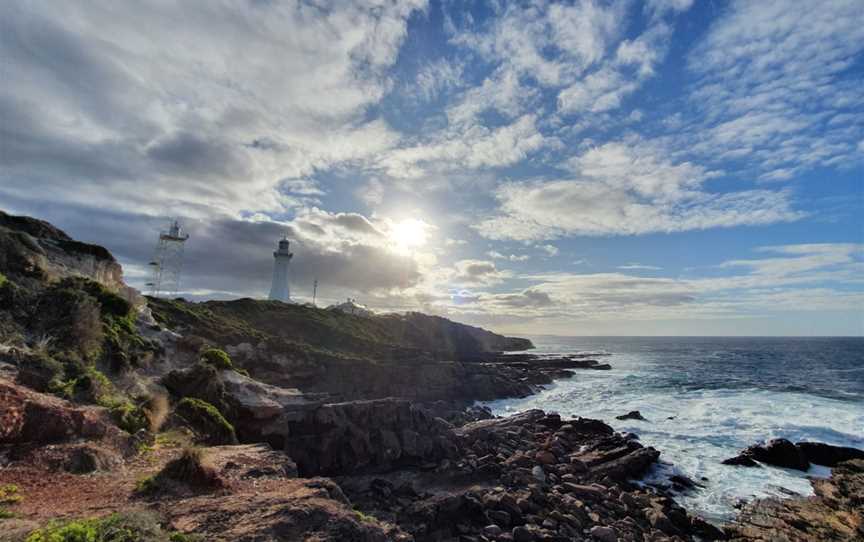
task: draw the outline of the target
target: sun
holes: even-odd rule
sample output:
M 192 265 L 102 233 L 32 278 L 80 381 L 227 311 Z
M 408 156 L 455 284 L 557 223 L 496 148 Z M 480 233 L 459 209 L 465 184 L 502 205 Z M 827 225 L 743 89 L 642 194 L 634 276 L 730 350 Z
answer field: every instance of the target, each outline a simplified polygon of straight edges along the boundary
M 421 220 L 413 219 L 406 219 L 392 224 L 389 234 L 392 241 L 398 248 L 407 249 L 417 248 L 426 244 L 430 225 Z

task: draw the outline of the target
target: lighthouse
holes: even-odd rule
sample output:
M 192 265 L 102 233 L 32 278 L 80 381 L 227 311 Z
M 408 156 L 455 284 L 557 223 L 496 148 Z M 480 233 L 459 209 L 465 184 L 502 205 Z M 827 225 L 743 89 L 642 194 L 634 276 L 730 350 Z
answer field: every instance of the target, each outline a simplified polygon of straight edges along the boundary
M 289 263 L 293 256 L 289 249 L 290 244 L 287 238 L 283 237 L 278 244 L 278 249 L 273 253 L 274 257 L 274 267 L 272 284 L 269 296 L 269 300 L 276 300 L 288 303 L 290 300 L 290 293 L 288 281 L 289 277 L 288 270 Z

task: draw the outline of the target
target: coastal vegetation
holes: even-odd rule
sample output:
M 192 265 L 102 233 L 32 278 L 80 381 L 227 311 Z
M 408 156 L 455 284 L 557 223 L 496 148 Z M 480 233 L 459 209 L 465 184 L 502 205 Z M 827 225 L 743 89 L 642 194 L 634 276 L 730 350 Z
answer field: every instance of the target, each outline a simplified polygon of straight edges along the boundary
M 580 378 L 579 371 L 610 372 L 612 365 L 593 358 L 604 354 L 544 355 L 502 352 L 530 348 L 532 343 L 424 314 L 357 316 L 314 307 L 248 299 L 201 302 L 142 297 L 124 287 L 118 266 L 107 250 L 75 242 L 47 223 L 0 214 L 0 444 L 4 466 L 0 473 L 0 525 L 17 542 L 184 542 L 190 535 L 171 530 L 179 526 L 208 540 L 468 540 L 472 541 L 765 539 L 768 532 L 808 531 L 823 539 L 850 538 L 864 528 L 846 519 L 862 512 L 858 495 L 864 486 L 864 451 L 816 443 L 775 441 L 753 446 L 728 461 L 728 468 L 779 466 L 806 469 L 812 463 L 834 467 L 835 477 L 815 483 L 819 498 L 749 503 L 738 522 L 718 528 L 680 507 L 673 491 L 661 486 L 633 483 L 656 465 L 661 452 L 601 421 L 530 410 L 501 419 L 473 401 L 528 396 L 559 379 Z M 703 485 L 680 474 L 669 480 L 682 490 L 698 491 Z M 656 424 L 635 410 L 618 418 Z M 780 506 L 795 512 L 786 521 L 775 513 Z M 58 522 L 54 506 L 68 518 Z

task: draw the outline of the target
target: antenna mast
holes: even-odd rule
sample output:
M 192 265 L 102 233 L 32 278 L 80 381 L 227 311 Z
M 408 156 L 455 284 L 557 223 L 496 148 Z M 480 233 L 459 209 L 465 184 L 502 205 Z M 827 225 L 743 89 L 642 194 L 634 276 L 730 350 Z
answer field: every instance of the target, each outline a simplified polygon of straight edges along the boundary
M 149 264 L 152 268 L 152 281 L 146 284 L 151 287 L 151 295 L 155 297 L 170 297 L 176 295 L 179 288 L 181 275 L 185 241 L 189 238 L 188 234 L 183 233 L 179 221 L 175 220 L 168 230 L 160 232 L 158 243 L 153 260 Z
M 313 298 L 312 302 L 313 306 L 317 306 L 316 303 L 318 281 L 316 278 L 313 283 Z

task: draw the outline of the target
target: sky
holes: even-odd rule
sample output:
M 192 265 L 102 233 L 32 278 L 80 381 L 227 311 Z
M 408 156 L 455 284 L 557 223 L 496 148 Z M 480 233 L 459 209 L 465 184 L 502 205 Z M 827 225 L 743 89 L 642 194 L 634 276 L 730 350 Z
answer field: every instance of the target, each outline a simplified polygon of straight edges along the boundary
M 78 239 L 107 246 L 120 260 L 129 284 L 145 289 L 158 234 L 176 217 L 188 233 L 180 294 L 193 300 L 267 296 L 276 244 L 283 234 L 292 241 L 291 290 L 296 301 L 309 301 L 317 278 L 319 305 L 354 297 L 378 311 L 420 310 L 510 334 L 603 335 L 863 335 L 864 325 L 864 4 L 859 0 L 745 2 L 675 0 L 532 2 L 430 1 L 145 1 L 73 0 L 56 2 L 11 0 L 0 8 L 0 209 L 48 220 Z

